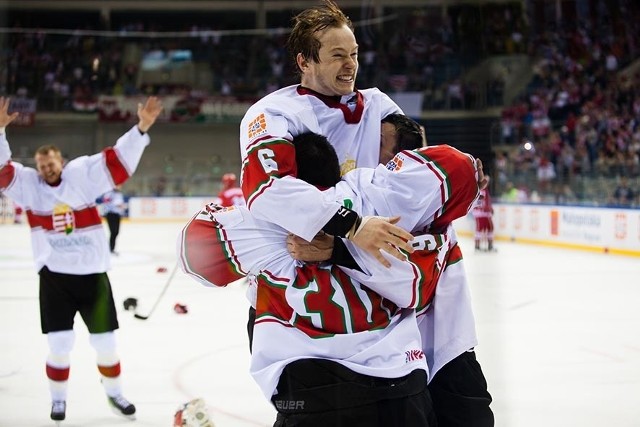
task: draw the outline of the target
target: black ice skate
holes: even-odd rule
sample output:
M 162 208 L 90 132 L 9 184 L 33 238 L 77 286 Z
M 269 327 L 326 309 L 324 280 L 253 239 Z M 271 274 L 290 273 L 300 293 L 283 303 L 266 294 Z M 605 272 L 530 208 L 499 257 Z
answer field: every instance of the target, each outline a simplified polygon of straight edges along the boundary
M 117 414 L 125 417 L 134 421 L 136 409 L 135 406 L 128 401 L 123 397 L 123 396 L 119 395 L 114 397 L 108 396 L 108 401 L 113 411 Z
M 50 415 L 51 419 L 57 422 L 60 421 L 64 420 L 66 415 L 66 403 L 67 402 L 58 400 L 52 402 L 51 414 Z

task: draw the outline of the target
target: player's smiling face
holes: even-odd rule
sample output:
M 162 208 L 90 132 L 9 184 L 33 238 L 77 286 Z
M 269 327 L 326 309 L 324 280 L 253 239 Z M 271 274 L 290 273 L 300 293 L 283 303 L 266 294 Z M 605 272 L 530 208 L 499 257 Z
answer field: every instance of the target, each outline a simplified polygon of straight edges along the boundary
M 358 46 L 353 33 L 349 27 L 345 25 L 337 28 L 329 28 L 320 33 L 318 39 L 321 45 L 319 52 L 319 62 L 317 63 L 310 59 L 304 59 L 299 54 L 298 63 L 302 71 L 301 85 L 319 93 L 330 96 L 341 96 L 351 94 L 355 89 L 355 80 L 358 68 Z
M 54 151 L 49 151 L 45 154 L 36 154 L 35 159 L 37 169 L 41 177 L 50 185 L 55 185 L 59 183 L 63 167 L 63 160 L 60 154 Z

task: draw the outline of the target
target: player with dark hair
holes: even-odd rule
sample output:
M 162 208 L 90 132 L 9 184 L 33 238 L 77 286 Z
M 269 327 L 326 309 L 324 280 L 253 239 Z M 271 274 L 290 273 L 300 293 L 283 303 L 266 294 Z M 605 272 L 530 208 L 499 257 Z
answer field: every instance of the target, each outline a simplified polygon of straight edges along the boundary
M 415 149 L 426 145 L 426 140 L 424 136 L 424 131 L 419 124 L 410 118 L 402 114 L 391 114 L 382 119 L 381 124 L 381 134 L 380 155 L 379 162 L 386 165 L 399 151 Z
M 40 312 L 42 332 L 47 335 L 49 354 L 45 363 L 52 402 L 51 418 L 56 421 L 65 420 L 68 379 L 70 370 L 70 353 L 75 342 L 74 317 L 79 312 L 88 329 L 90 342 L 96 351 L 98 370 L 109 403 L 116 413 L 132 418 L 136 411 L 136 407 L 122 396 L 120 378 L 121 368 L 116 346 L 114 330 L 119 326 L 110 283 L 106 272 L 110 266 L 109 247 L 95 201 L 101 195 L 126 181 L 136 169 L 145 148 L 151 142 L 147 133 L 163 109 L 160 100 L 150 96 L 144 104 L 138 106 L 138 123 L 118 139 L 117 143 L 97 154 L 79 157 L 65 165 L 60 150 L 52 144 L 41 147 L 35 153 L 36 170 L 11 161 L 11 151 L 7 141 L 5 128 L 17 117 L 19 113 L 8 114 L 9 100 L 0 97 L 0 189 L 24 207 L 31 229 L 32 247 L 40 282 L 39 289 Z

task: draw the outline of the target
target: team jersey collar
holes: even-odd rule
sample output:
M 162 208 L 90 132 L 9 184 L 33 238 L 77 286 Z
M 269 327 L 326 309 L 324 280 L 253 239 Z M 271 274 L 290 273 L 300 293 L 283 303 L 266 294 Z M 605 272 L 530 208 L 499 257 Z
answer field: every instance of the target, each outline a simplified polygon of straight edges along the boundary
M 344 118 L 346 123 L 351 124 L 357 123 L 361 120 L 364 108 L 364 98 L 358 90 L 350 94 L 342 96 L 330 96 L 321 94 L 313 90 L 299 85 L 296 92 L 300 95 L 309 95 L 317 98 L 331 108 L 338 108 L 343 112 Z M 355 106 L 352 111 L 349 105 L 355 103 Z

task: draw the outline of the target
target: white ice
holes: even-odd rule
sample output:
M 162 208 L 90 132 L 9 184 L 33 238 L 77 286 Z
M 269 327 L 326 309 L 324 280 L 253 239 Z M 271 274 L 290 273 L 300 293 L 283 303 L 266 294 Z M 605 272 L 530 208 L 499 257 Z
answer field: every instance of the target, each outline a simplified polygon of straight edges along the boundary
M 640 259 L 501 242 L 497 242 L 498 253 L 474 253 L 471 240 L 461 240 L 471 284 L 480 343 L 476 350 L 494 400 L 492 405 L 498 427 L 588 427 L 595 426 L 640 427 Z M 127 297 L 138 298 L 138 313 L 145 314 L 150 310 L 175 265 L 174 246 L 180 223 L 130 223 L 123 223 L 110 276 L 119 313 L 120 326 L 117 335 L 125 396 L 138 407 L 135 423 L 118 417 L 109 410 L 98 376 L 93 349 L 89 345 L 85 325 L 76 317 L 76 342 L 72 355 L 65 427 L 171 426 L 177 406 L 198 396 L 204 399 L 216 427 L 271 426 L 276 414 L 248 374 L 249 356 L 246 328 L 247 303 L 242 283 L 222 289 L 205 288 L 178 272 L 151 318 L 139 321 L 121 305 Z M 45 372 L 46 338 L 40 333 L 37 276 L 32 265 L 28 227 L 24 225 L 1 225 L 0 236 L 0 427 L 54 426 L 49 418 L 50 404 Z M 188 306 L 188 314 L 176 314 L 172 308 L 177 302 Z M 170 272 L 157 273 L 158 267 L 166 267 Z

